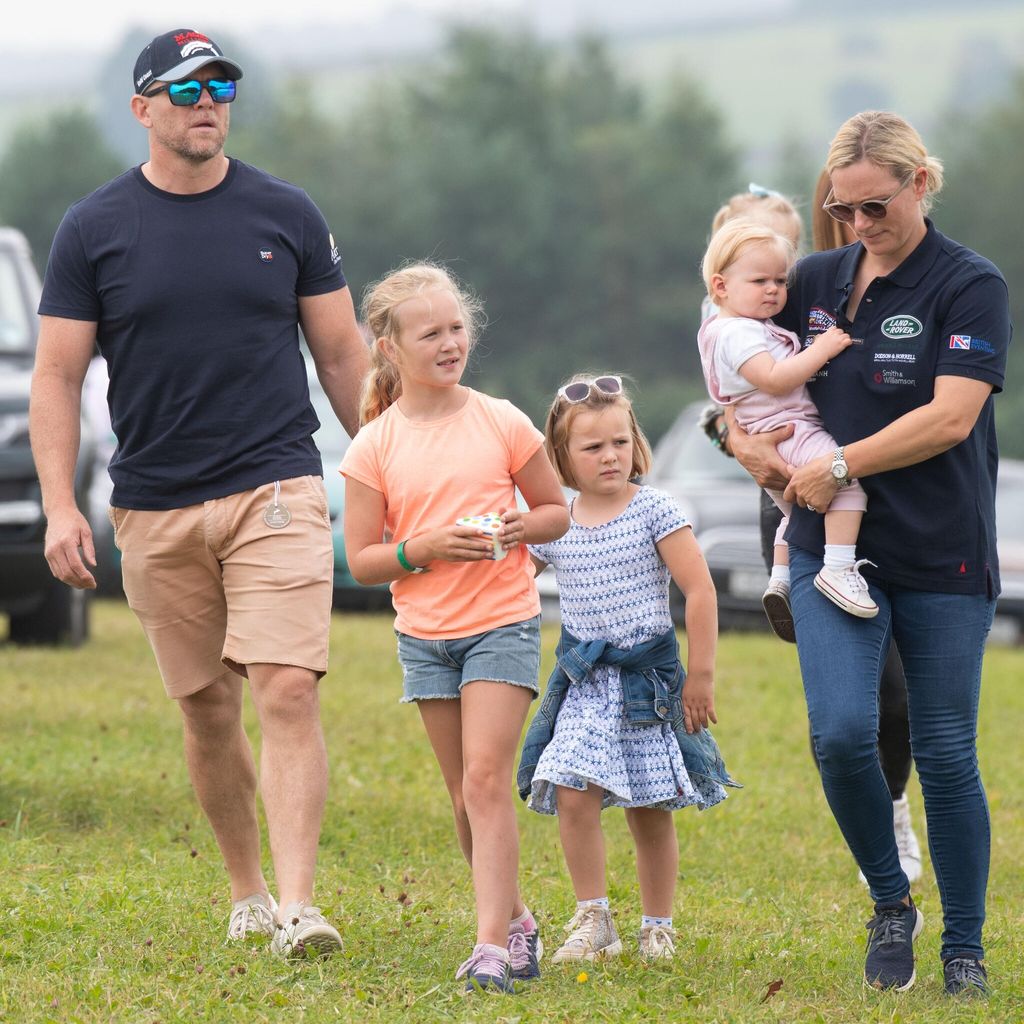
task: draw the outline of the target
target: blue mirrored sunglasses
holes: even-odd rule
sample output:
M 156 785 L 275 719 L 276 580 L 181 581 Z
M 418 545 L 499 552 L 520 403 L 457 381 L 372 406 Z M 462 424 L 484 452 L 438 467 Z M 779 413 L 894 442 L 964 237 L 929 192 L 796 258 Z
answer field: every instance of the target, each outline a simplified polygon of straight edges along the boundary
M 172 105 L 181 106 L 192 106 L 199 102 L 203 89 L 207 90 L 214 103 L 231 103 L 236 97 L 236 84 L 234 80 L 214 78 L 204 82 L 196 79 L 185 80 L 158 86 L 143 94 L 148 98 L 166 91 Z

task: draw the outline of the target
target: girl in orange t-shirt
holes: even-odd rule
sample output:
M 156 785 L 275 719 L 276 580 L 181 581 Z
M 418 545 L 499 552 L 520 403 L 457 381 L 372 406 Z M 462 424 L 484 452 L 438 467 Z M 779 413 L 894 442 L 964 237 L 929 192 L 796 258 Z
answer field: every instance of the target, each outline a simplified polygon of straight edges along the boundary
M 480 319 L 480 305 L 443 268 L 423 262 L 395 271 L 369 289 L 362 312 L 374 335 L 371 370 L 364 385 L 360 429 L 340 467 L 346 479 L 345 539 L 350 572 L 362 584 L 391 581 L 405 702 L 416 702 L 452 801 L 459 844 L 473 871 L 478 933 L 472 955 L 458 970 L 468 989 L 514 990 L 514 979 L 538 978 L 542 950 L 535 921 L 517 891 L 518 847 L 512 784 L 515 752 L 531 700 L 536 695 L 540 656 L 539 601 L 525 544 L 552 541 L 567 532 L 569 521 L 565 500 L 537 429 L 510 403 L 488 397 L 460 384 Z M 519 489 L 530 511 L 516 509 L 515 489 Z M 477 523 L 456 522 L 475 515 Z

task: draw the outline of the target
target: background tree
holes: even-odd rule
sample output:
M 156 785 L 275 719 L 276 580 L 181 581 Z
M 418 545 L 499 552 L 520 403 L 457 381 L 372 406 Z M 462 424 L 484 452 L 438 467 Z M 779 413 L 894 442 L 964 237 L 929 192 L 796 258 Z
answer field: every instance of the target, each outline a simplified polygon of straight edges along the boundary
M 0 222 L 19 228 L 30 241 L 37 266 L 43 271 L 53 236 L 68 206 L 123 170 L 122 162 L 104 144 L 92 117 L 80 109 L 72 109 L 55 115 L 40 125 L 27 124 L 16 131 L 0 163 Z
M 1008 283 L 1012 321 L 1019 327 L 1024 321 L 1024 236 L 1021 219 L 1015 213 L 1020 192 L 1021 168 L 1024 163 L 1024 73 L 1019 73 L 1007 98 L 968 120 L 957 118 L 934 149 L 945 160 L 946 184 L 932 215 L 939 229 L 990 259 L 999 267 Z M 1002 453 L 1024 458 L 1024 355 L 1018 340 L 1010 349 L 1006 388 L 995 402 Z
M 317 114 L 300 89 L 279 106 L 270 123 L 232 143 L 233 151 L 305 186 L 325 211 L 342 248 L 347 273 L 357 297 L 368 282 L 404 260 L 431 257 L 445 261 L 484 297 L 491 322 L 474 356 L 475 384 L 510 398 L 539 419 L 561 377 L 587 367 L 626 371 L 638 381 L 640 411 L 654 436 L 666 428 L 683 403 L 703 390 L 694 340 L 701 294 L 698 267 L 712 213 L 739 182 L 737 152 L 724 141 L 721 118 L 691 83 L 679 79 L 656 105 L 619 75 L 603 41 L 584 37 L 567 49 L 547 46 L 528 33 L 504 34 L 480 28 L 455 29 L 439 61 L 358 101 L 337 120 Z

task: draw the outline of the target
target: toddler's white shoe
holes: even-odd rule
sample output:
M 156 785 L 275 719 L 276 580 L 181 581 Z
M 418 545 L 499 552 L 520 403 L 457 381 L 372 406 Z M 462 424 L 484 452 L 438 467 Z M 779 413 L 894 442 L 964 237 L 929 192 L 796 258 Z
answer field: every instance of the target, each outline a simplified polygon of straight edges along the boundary
M 762 604 L 773 632 L 781 639 L 790 643 L 796 643 L 795 629 L 790 601 L 790 585 L 782 579 L 771 579 L 762 597 Z
M 834 570 L 824 566 L 815 577 L 814 584 L 815 588 L 841 609 L 857 617 L 872 618 L 878 614 L 879 608 L 870 595 L 868 584 L 861 574 L 859 569 L 863 565 L 875 565 L 867 559 L 862 559 L 840 570 Z

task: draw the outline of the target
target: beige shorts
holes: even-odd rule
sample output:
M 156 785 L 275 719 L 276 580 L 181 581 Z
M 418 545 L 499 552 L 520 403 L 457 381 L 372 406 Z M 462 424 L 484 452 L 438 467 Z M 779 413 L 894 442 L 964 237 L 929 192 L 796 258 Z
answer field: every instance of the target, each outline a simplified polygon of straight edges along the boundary
M 280 500 L 292 517 L 284 528 L 270 528 L 263 517 L 276 492 L 273 484 L 176 510 L 160 511 L 109 509 L 117 546 L 121 552 L 125 594 L 149 639 L 168 695 L 176 699 L 195 693 L 224 674 L 223 665 L 244 676 L 247 664 L 264 663 L 306 667 L 321 676 L 326 671 L 333 583 L 333 548 L 326 494 L 321 477 L 309 476 L 280 481 Z

